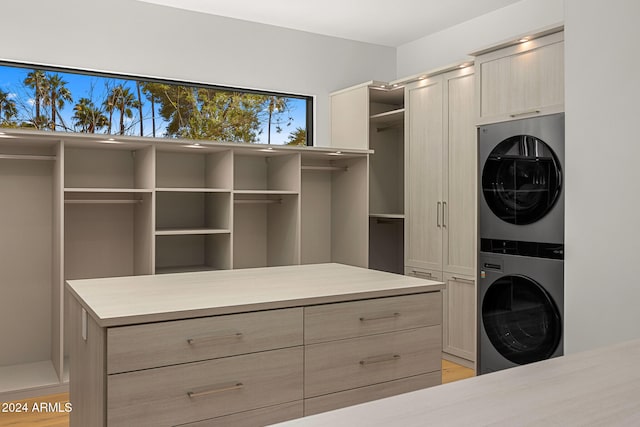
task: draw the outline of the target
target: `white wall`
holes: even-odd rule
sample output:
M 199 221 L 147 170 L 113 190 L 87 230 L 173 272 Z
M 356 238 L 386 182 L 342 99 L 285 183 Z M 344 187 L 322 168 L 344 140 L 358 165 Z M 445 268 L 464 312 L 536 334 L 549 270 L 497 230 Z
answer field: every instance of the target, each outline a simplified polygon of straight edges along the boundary
M 640 28 L 637 21 L 640 16 L 640 2 L 628 0 L 566 0 L 565 54 L 566 140 L 566 177 L 565 352 L 573 352 L 640 336 L 640 139 L 638 135 L 640 88 L 639 61 L 634 49 L 640 37 Z
M 401 78 L 472 59 L 468 54 L 518 36 L 547 27 L 562 24 L 564 11 L 563 0 L 523 0 L 516 3 L 449 28 L 398 47 L 397 56 L 397 77 Z
M 220 17 L 206 15 L 129 0 L 65 0 L 53 1 L 22 0 L 2 2 L 2 24 L 3 40 L 0 46 L 0 59 L 207 83 L 295 93 L 316 96 L 316 145 L 329 146 L 329 92 L 373 79 L 388 81 L 395 77 L 395 49 Z

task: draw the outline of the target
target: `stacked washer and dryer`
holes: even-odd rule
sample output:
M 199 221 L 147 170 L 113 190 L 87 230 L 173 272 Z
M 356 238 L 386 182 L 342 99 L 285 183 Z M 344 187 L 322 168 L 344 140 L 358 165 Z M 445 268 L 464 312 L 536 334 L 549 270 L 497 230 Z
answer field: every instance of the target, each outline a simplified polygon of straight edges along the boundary
M 564 114 L 558 114 L 483 126 L 479 128 L 479 150 L 480 192 L 479 196 L 478 317 L 478 346 L 477 373 L 482 374 L 563 355 L 564 260 L 564 201 L 563 178 L 564 150 Z

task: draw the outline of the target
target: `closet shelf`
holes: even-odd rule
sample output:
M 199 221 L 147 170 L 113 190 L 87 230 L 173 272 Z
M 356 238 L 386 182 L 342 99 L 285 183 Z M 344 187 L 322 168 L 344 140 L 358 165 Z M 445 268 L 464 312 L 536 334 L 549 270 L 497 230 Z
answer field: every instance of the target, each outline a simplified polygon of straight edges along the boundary
M 176 187 L 163 187 L 161 188 L 156 188 L 155 191 L 158 192 L 182 192 L 205 193 L 229 193 L 233 190 L 224 188 L 202 188 L 186 187 L 182 188 Z
M 102 188 L 77 187 L 73 188 L 64 188 L 65 193 L 152 193 L 153 189 L 143 189 L 121 188 Z
M 344 166 L 343 167 L 335 166 L 323 166 L 303 165 L 300 170 L 327 171 L 348 171 L 348 167 Z
M 395 219 L 404 219 L 405 215 L 404 214 L 394 213 L 390 214 L 376 213 L 370 213 L 369 216 L 370 218 L 374 218 Z
M 234 190 L 233 193 L 239 195 L 298 195 L 300 191 L 284 190 Z
M 220 234 L 230 234 L 230 229 L 200 228 L 163 228 L 155 230 L 155 235 L 158 236 L 186 235 L 197 235 Z
M 36 160 L 55 161 L 57 156 L 51 155 L 39 155 L 17 154 L 0 154 L 0 159 L 17 160 Z
M 220 270 L 214 267 L 206 265 L 191 265 L 187 266 L 182 266 L 162 267 L 156 268 L 155 273 L 158 274 L 187 273 L 190 272 L 211 271 Z
M 67 199 L 63 202 L 66 204 L 136 204 L 144 202 L 140 199 Z
M 405 109 L 403 108 L 398 109 L 381 113 L 372 115 L 370 117 L 371 124 L 382 125 L 399 124 L 403 121 Z

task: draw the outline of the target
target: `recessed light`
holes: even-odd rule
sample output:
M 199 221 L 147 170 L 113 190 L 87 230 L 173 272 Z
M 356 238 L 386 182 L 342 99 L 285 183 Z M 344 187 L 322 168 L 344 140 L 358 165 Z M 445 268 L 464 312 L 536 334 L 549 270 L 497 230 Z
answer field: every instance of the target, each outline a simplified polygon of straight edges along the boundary
M 330 155 L 337 156 L 342 155 L 342 152 L 340 151 L 337 151 L 333 152 L 327 154 Z
M 196 148 L 198 149 L 205 148 L 199 144 L 201 143 L 194 143 L 190 145 L 188 145 L 185 147 L 192 148 Z
M 425 75 L 421 76 L 420 75 L 419 79 L 422 80 L 426 79 L 427 76 Z
M 265 152 L 275 152 L 275 151 L 272 147 L 268 147 L 270 148 L 261 149 L 258 151 Z
M 108 144 L 119 144 L 122 142 L 118 141 L 117 141 L 113 138 L 109 138 L 106 140 L 102 140 L 97 142 Z
M 522 43 L 526 42 L 530 40 L 528 37 L 524 37 L 522 38 L 521 38 L 517 41 L 521 43 Z
M 397 84 L 393 84 L 393 86 L 394 88 L 400 86 Z
M 386 88 L 386 85 L 383 84 L 379 86 L 382 88 Z

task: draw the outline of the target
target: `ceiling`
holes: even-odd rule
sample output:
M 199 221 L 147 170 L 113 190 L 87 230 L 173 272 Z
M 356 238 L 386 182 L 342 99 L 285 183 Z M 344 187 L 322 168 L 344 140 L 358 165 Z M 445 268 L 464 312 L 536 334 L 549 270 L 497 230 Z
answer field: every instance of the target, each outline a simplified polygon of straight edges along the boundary
M 520 0 L 400 0 L 392 1 L 384 0 L 262 0 L 137 0 L 145 2 L 260 23 L 364 42 L 395 47 L 517 2 Z

